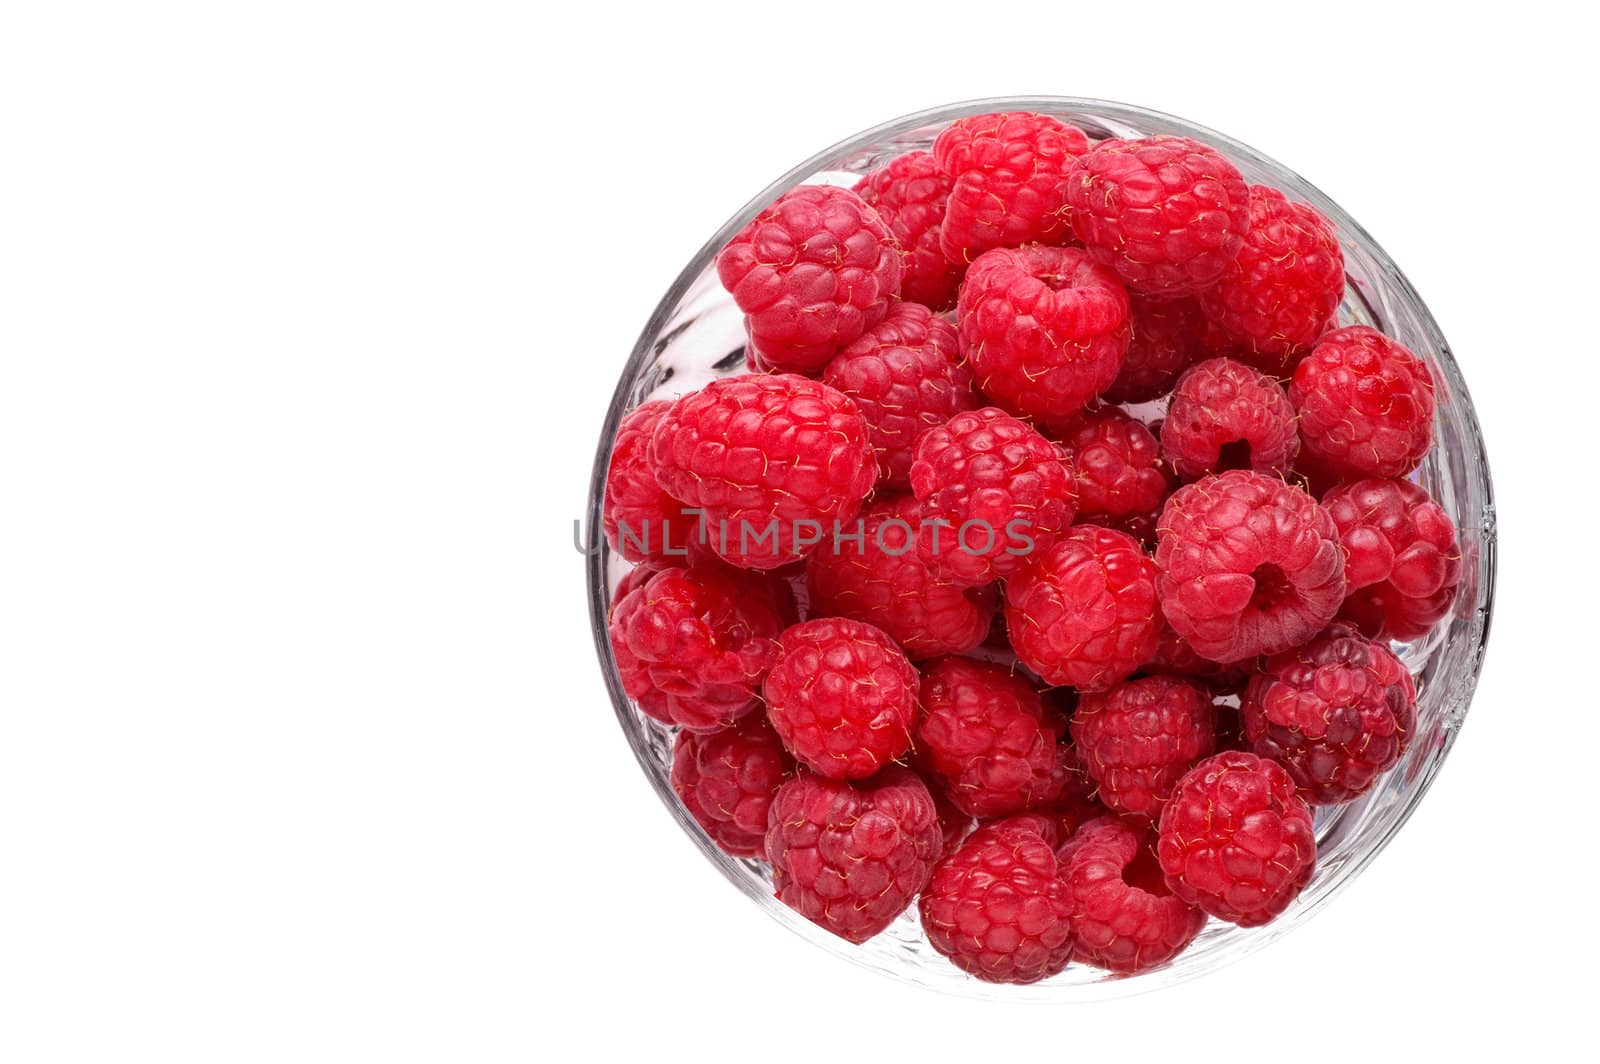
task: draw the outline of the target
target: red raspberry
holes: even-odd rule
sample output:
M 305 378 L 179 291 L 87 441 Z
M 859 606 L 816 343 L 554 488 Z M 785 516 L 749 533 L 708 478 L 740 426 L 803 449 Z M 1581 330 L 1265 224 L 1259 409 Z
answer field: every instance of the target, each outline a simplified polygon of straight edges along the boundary
M 885 930 L 925 886 L 941 848 L 941 829 L 934 800 L 926 785 L 910 770 L 894 765 L 870 780 L 854 782 L 828 780 L 803 772 L 784 783 L 771 804 L 765 845 L 777 898 L 804 916 L 847 941 L 858 944 Z
M 1067 729 L 1065 720 L 1045 702 L 1030 683 L 1001 666 L 950 656 L 924 666 L 919 700 L 923 711 L 915 736 L 920 762 L 942 785 L 943 792 L 962 811 L 981 818 L 1013 814 L 1057 799 L 1066 780 L 1057 745 Z
M 715 731 L 754 708 L 761 680 L 779 655 L 778 636 L 795 615 L 788 587 L 763 575 L 740 573 L 709 564 L 657 571 L 613 603 L 609 625 L 610 638 L 623 688 L 644 713 L 660 721 L 698 731 Z
M 1461 553 L 1451 519 L 1424 489 L 1410 481 L 1366 480 L 1339 487 L 1325 495 L 1323 504 L 1335 523 L 1346 556 L 1345 575 L 1348 596 L 1340 613 L 1370 637 L 1410 641 L 1422 637 L 1449 612 L 1457 592 L 1461 571 Z
M 785 745 L 804 766 L 827 778 L 865 778 L 906 753 L 911 744 L 911 732 L 917 713 L 918 672 L 885 632 L 868 624 L 844 618 L 818 618 L 792 626 L 780 635 L 780 654 L 762 686 L 769 717 Z
M 1339 804 L 1367 792 L 1380 775 L 1396 764 L 1408 746 L 1416 726 L 1414 683 L 1407 669 L 1386 646 L 1368 641 L 1350 627 L 1335 624 L 1322 636 L 1307 645 L 1264 659 L 1250 683 L 1241 706 L 1244 734 L 1254 752 L 1284 765 L 1299 787 L 1301 796 L 1310 804 Z
M 1207 324 L 1196 300 L 1189 298 L 1162 300 L 1130 293 L 1130 341 L 1117 378 L 1102 395 L 1107 402 L 1138 403 L 1155 399 L 1170 392 L 1180 373 L 1202 355 L 1201 343 Z
M 866 421 L 877 459 L 879 485 L 906 488 L 916 442 L 923 432 L 944 423 L 955 414 L 982 406 L 969 369 L 960 361 L 959 342 L 955 328 L 919 304 L 899 302 L 891 307 L 887 317 L 828 363 L 821 379 L 855 402 Z
M 1073 232 L 1097 262 L 1113 267 L 1132 291 L 1169 298 L 1194 294 L 1217 282 L 1239 251 L 1249 224 L 1249 189 L 1236 167 L 1216 150 L 1186 137 L 1159 136 L 1126 140 L 1106 140 L 1076 160 L 1067 176 L 1067 195 Z
M 1432 378 L 1426 365 L 1405 347 L 1376 330 L 1363 326 L 1352 326 L 1327 333 L 1299 365 L 1290 384 L 1289 396 L 1300 419 L 1300 432 L 1307 450 L 1338 473 L 1357 476 L 1398 477 L 1415 469 L 1432 445 L 1435 401 Z
M 746 316 L 750 334 L 765 359 L 779 369 L 802 372 L 820 369 L 832 356 L 883 318 L 890 300 L 900 295 L 902 255 L 882 217 L 855 192 L 835 186 L 801 185 L 786 192 L 735 235 L 716 258 L 718 277 Z
M 1146 819 L 1156 819 L 1178 781 L 1197 760 L 1213 753 L 1215 738 L 1215 713 L 1210 692 L 1192 682 L 1168 676 L 1153 676 L 1121 683 L 1105 692 L 1083 694 L 1070 726 L 1073 743 L 1090 777 L 1097 783 L 1099 800 L 1110 810 Z
M 1153 852 L 1154 832 L 1112 817 L 1101 817 L 1082 826 L 1058 851 L 1061 878 L 1067 884 L 1076 959 L 1093 966 L 1124 974 L 1144 971 L 1166 963 L 1183 951 L 1199 934 L 1207 919 L 1204 912 L 1172 895 Z
M 866 174 L 853 189 L 879 213 L 904 254 L 901 293 L 904 299 L 939 311 L 953 306 L 964 266 L 949 259 L 941 249 L 940 232 L 952 183 L 939 169 L 932 152 L 913 150 Z
M 1236 689 L 1242 687 L 1249 677 L 1248 669 L 1238 665 L 1218 663 L 1202 657 L 1177 634 L 1169 624 L 1164 624 L 1156 653 L 1142 668 L 1143 672 L 1155 675 L 1168 675 L 1195 679 L 1214 689 Z
M 988 982 L 1023 984 L 1036 982 L 1064 970 L 1073 955 L 1068 896 L 1054 852 L 1055 832 L 1048 818 L 1024 814 L 980 828 L 937 864 L 919 902 L 923 927 L 931 945 L 964 971 Z
M 671 496 L 703 511 L 701 528 L 712 550 L 730 562 L 747 568 L 772 569 L 803 556 L 832 531 L 832 523 L 852 521 L 872 487 L 877 473 L 866 422 L 852 401 L 827 385 L 792 374 L 759 374 L 717 380 L 679 400 L 660 417 L 652 438 L 651 461 L 657 481 Z
M 1343 296 L 1345 282 L 1343 256 L 1331 223 L 1310 205 L 1289 202 L 1276 188 L 1250 186 L 1250 225 L 1244 244 L 1217 284 L 1199 295 L 1203 312 L 1232 345 L 1226 353 L 1272 371 L 1287 369 L 1327 329 Z
M 1061 427 L 1058 437 L 1068 452 L 1067 465 L 1074 478 L 1078 516 L 1095 522 L 1102 518 L 1127 517 L 1157 511 L 1168 495 L 1169 479 L 1161 464 L 1160 447 L 1148 428 L 1141 422 L 1112 406 L 1080 413 Z
M 998 603 L 978 589 L 960 586 L 938 576 L 918 555 L 914 538 L 922 506 L 910 495 L 876 499 L 865 508 L 857 526 L 830 548 L 813 553 L 807 561 L 807 582 L 812 602 L 818 614 L 843 616 L 875 625 L 897 641 L 911 658 L 918 659 L 971 650 L 981 644 L 989 632 Z
M 1053 546 L 1028 558 L 1028 565 L 1005 584 L 1005 614 L 1012 645 L 1020 659 L 1051 685 L 1070 685 L 1084 691 L 1109 688 L 1131 674 L 1154 654 L 1162 625 L 1156 595 L 1157 567 L 1130 535 L 1093 525 L 1078 525 L 1066 531 Z
M 792 772 L 793 764 L 763 714 L 750 714 L 741 719 L 735 727 L 704 735 L 685 730 L 676 733 L 670 783 L 685 808 L 720 848 L 734 857 L 763 857 L 769 809 L 780 785 Z
M 603 521 L 605 534 L 611 549 L 630 562 L 670 562 L 685 555 L 689 544 L 698 537 L 698 525 L 693 515 L 684 514 L 682 504 L 663 491 L 655 479 L 649 463 L 650 438 L 656 424 L 672 404 L 663 400 L 646 402 L 623 417 L 617 431 L 605 486 Z
M 1316 848 L 1311 811 L 1296 792 L 1295 783 L 1281 765 L 1250 753 L 1227 751 L 1201 761 L 1182 778 L 1160 819 L 1157 853 L 1171 893 L 1215 917 L 1245 927 L 1261 926 L 1280 914 L 1308 883 L 1315 868 Z
M 1016 112 L 971 116 L 957 120 L 939 134 L 932 149 L 938 168 L 952 180 L 952 187 L 941 230 L 941 245 L 948 260 L 965 265 L 990 248 L 1015 246 L 1030 242 L 1061 243 L 1070 235 L 1062 215 L 1066 205 L 1065 176 L 1074 159 L 1089 149 L 1084 132 L 1045 115 Z
M 1251 469 L 1267 473 L 1285 474 L 1300 448 L 1294 409 L 1280 384 L 1250 366 L 1228 358 L 1215 358 L 1196 364 L 1184 372 L 1177 385 L 1161 429 L 1161 450 L 1181 478 L 1191 479 L 1228 469 Z
M 973 817 L 959 809 L 952 803 L 937 788 L 929 787 L 935 802 L 942 835 L 942 843 L 941 854 L 948 854 L 954 851 L 973 828 L 975 821 Z
M 958 299 L 958 318 L 963 351 L 983 392 L 1015 413 L 1045 418 L 1066 418 L 1079 410 L 1116 380 L 1129 342 L 1129 304 L 1126 291 L 1111 270 L 1096 264 L 1080 249 L 1030 246 L 1018 249 L 1001 248 L 985 253 L 969 268 Z
M 966 587 L 982 584 L 1011 575 L 1026 559 L 1027 553 L 1044 548 L 1071 522 L 1074 512 L 1071 479 L 1057 447 L 1028 424 L 994 407 L 958 414 L 920 438 L 911 472 L 912 490 L 923 505 L 917 546 L 922 558 L 946 579 Z
M 1217 662 L 1231 662 L 1287 649 L 1309 640 L 1333 618 L 1344 595 L 1343 555 L 1331 517 L 1308 494 L 1280 480 L 1253 471 L 1235 470 L 1208 477 L 1175 491 L 1163 509 L 1156 561 L 1161 570 L 1158 586 L 1162 610 L 1174 630 L 1199 654 Z

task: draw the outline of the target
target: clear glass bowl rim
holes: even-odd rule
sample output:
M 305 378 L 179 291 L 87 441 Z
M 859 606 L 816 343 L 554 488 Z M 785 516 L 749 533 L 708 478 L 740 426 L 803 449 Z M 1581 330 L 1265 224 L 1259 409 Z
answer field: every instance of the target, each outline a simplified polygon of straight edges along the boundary
M 660 799 L 688 837 L 731 883 L 770 915 L 815 944 L 872 971 L 916 985 L 966 997 L 1058 1003 L 1090 1001 L 1131 995 L 1192 979 L 1255 952 L 1308 920 L 1360 874 L 1413 814 L 1454 744 L 1481 670 L 1491 625 L 1497 563 L 1492 482 L 1483 438 L 1465 380 L 1436 321 L 1409 280 L 1372 236 L 1334 201 L 1293 170 L 1232 137 L 1171 114 L 1109 100 L 1059 96 L 1016 96 L 966 100 L 911 113 L 865 130 L 821 150 L 776 179 L 723 224 L 685 266 L 653 311 L 621 372 L 601 432 L 591 477 L 583 534 L 586 585 L 593 639 L 614 712 L 640 767 Z M 1320 210 L 1373 261 L 1416 316 L 1461 407 L 1466 439 L 1473 446 L 1487 520 L 1479 532 L 1477 608 L 1484 618 L 1470 676 L 1454 695 L 1460 702 L 1453 727 L 1445 729 L 1443 745 L 1387 830 L 1337 873 L 1337 883 L 1281 921 L 1256 929 L 1206 964 L 1163 968 L 1140 976 L 1062 987 L 1016 987 L 973 981 L 931 984 L 908 979 L 902 970 L 877 964 L 849 945 L 798 917 L 739 871 L 741 863 L 721 852 L 680 805 L 659 765 L 647 756 L 645 739 L 619 679 L 607 632 L 608 594 L 606 572 L 608 551 L 601 533 L 604 484 L 618 423 L 630 407 L 631 386 L 654 353 L 654 346 L 688 290 L 730 238 L 779 195 L 838 160 L 900 135 L 965 116 L 1000 111 L 1083 112 L 1142 129 L 1168 125 L 1233 157 L 1252 160 L 1293 183 L 1295 194 Z

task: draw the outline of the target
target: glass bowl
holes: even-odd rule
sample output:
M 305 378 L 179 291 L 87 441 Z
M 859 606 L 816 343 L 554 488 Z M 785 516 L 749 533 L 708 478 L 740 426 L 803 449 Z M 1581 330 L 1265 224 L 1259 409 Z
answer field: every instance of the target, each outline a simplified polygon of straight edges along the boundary
M 866 130 L 805 160 L 751 200 L 696 253 L 655 309 L 624 368 L 601 430 L 587 510 L 587 587 L 595 645 L 618 720 L 639 764 L 684 831 L 730 882 L 790 930 L 856 964 L 920 986 L 972 997 L 1014 1000 L 1073 1001 L 1124 995 L 1171 984 L 1209 972 L 1280 938 L 1319 911 L 1378 854 L 1415 809 L 1445 760 L 1468 709 L 1480 670 L 1489 629 L 1495 569 L 1494 509 L 1485 447 L 1465 383 L 1440 329 L 1406 278 L 1377 243 L 1341 208 L 1303 178 L 1244 144 L 1179 118 L 1119 103 L 1063 97 L 1020 97 L 971 101 L 920 112 Z M 1347 279 L 1339 324 L 1368 324 L 1401 341 L 1429 363 L 1437 386 L 1436 445 L 1414 477 L 1437 499 L 1456 523 L 1464 558 L 1455 612 L 1423 640 L 1394 647 L 1418 679 L 1418 733 L 1403 760 L 1369 793 L 1346 805 L 1317 810 L 1318 863 L 1313 880 L 1287 912 L 1263 928 L 1243 929 L 1212 920 L 1192 946 L 1165 967 L 1123 978 L 1077 963 L 1053 978 L 1025 987 L 983 983 L 959 971 L 926 943 L 913 907 L 888 930 L 861 946 L 851 945 L 805 920 L 773 897 L 765 865 L 724 855 L 679 804 L 669 785 L 672 730 L 642 715 L 624 694 L 610 649 L 606 625 L 613 587 L 630 566 L 608 552 L 600 531 L 603 484 L 620 416 L 645 400 L 683 394 L 715 378 L 745 371 L 742 317 L 714 275 L 713 257 L 734 233 L 785 190 L 802 183 L 852 184 L 861 174 L 906 151 L 929 148 L 942 127 L 964 115 L 1014 110 L 1051 114 L 1096 136 L 1184 135 L 1213 145 L 1227 155 L 1251 183 L 1266 183 L 1321 210 L 1336 227 L 1345 255 Z

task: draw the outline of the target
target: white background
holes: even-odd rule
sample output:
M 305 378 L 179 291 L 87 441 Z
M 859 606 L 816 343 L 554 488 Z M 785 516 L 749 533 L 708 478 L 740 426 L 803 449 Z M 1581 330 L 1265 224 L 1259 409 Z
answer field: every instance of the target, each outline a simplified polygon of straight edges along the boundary
M 0 1060 L 29 1061 L 519 1060 L 662 1052 L 672 1059 L 1374 1059 L 1471 1050 L 1554 1054 L 1592 1020 L 1595 860 L 1594 491 L 1596 167 L 1586 35 L 1538 2 L 1486 19 L 1409 14 L 1406 5 L 919 4 L 888 13 L 814 0 L 780 5 L 452 4 L 8 4 L 0 26 Z M 679 833 L 634 766 L 600 685 L 571 537 L 605 404 L 638 330 L 684 260 L 744 200 L 809 153 L 864 126 L 944 101 L 1017 92 L 1101 96 L 1178 113 L 1238 136 L 1306 175 L 1360 219 L 1406 269 L 1453 340 L 1489 440 L 1501 510 L 1501 589 L 1487 669 L 1466 729 L 1434 791 L 1394 844 L 1333 907 L 1285 941 L 1217 975 L 1154 996 L 1079 1008 L 984 1005 L 932 996 L 842 964 L 781 929 L 730 888 Z

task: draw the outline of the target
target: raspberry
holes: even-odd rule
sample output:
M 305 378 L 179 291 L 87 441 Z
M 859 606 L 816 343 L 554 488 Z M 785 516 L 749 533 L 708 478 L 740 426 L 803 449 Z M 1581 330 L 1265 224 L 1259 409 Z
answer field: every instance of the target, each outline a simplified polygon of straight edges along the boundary
M 1199 762 L 1180 782 L 1160 818 L 1157 854 L 1172 894 L 1218 918 L 1245 927 L 1261 926 L 1280 914 L 1310 881 L 1317 858 L 1311 811 L 1297 794 L 1294 781 L 1282 766 L 1251 753 L 1227 751 Z
M 1216 150 L 1186 137 L 1159 136 L 1135 139 L 1105 141 L 1075 161 L 1066 178 L 1072 230 L 1096 261 L 1113 267 L 1131 291 L 1169 298 L 1194 294 L 1219 280 L 1242 246 L 1250 220 L 1248 187 L 1237 169 Z
M 923 927 L 931 945 L 961 969 L 987 982 L 1030 984 L 1063 971 L 1073 955 L 1067 886 L 1059 877 L 1053 825 L 1044 817 L 1024 815 L 983 826 L 937 864 L 919 903 Z
M 1405 347 L 1376 330 L 1363 326 L 1352 326 L 1327 333 L 1299 365 L 1290 384 L 1289 397 L 1300 417 L 1300 432 L 1306 449 L 1335 471 L 1346 476 L 1398 477 L 1415 469 L 1432 445 L 1434 405 L 1433 381 L 1426 365 Z
M 828 778 L 865 778 L 908 751 L 917 710 L 918 673 L 894 641 L 877 627 L 845 618 L 820 618 L 794 625 L 781 633 L 779 657 L 766 677 L 763 690 L 770 720 L 789 751 L 811 771 Z
M 1061 427 L 1058 437 L 1068 452 L 1067 465 L 1074 478 L 1078 516 L 1093 521 L 1110 517 L 1125 517 L 1157 511 L 1168 494 L 1169 482 L 1160 460 L 1160 446 L 1145 424 L 1111 406 L 1078 414 Z
M 1030 246 L 1018 249 L 1000 248 L 983 254 L 969 268 L 958 298 L 958 319 L 963 351 L 983 392 L 1015 413 L 1045 418 L 1066 418 L 1079 410 L 1116 380 L 1129 340 L 1129 299 L 1113 271 L 1098 265 L 1081 249 Z
M 866 174 L 853 189 L 879 213 L 903 253 L 901 294 L 904 299 L 939 311 L 953 306 L 963 268 L 944 254 L 939 238 L 952 181 L 940 171 L 931 152 L 913 150 Z
M 821 379 L 852 400 L 865 418 L 878 464 L 879 485 L 906 488 L 916 443 L 922 433 L 945 422 L 954 414 L 982 406 L 969 369 L 961 362 L 956 328 L 916 303 L 897 303 L 891 307 L 886 318 L 828 363 Z
M 1242 248 L 1216 285 L 1199 295 L 1203 311 L 1233 346 L 1226 353 L 1272 371 L 1287 369 L 1330 325 L 1344 293 L 1344 258 L 1331 223 L 1310 205 L 1289 202 L 1281 192 L 1265 186 L 1250 186 L 1250 225 Z
M 1408 746 L 1416 725 L 1414 682 L 1407 669 L 1386 646 L 1366 640 L 1352 628 L 1337 624 L 1308 645 L 1265 658 L 1252 678 L 1241 706 L 1244 734 L 1254 752 L 1282 764 L 1299 787 L 1301 796 L 1310 804 L 1340 804 L 1366 792 L 1380 775 L 1396 764 Z
M 1061 879 L 1067 885 L 1076 959 L 1093 966 L 1124 974 L 1149 970 L 1174 958 L 1198 936 L 1206 921 L 1204 912 L 1172 895 L 1153 853 L 1154 836 L 1150 830 L 1109 816 L 1085 823 L 1058 851 Z
M 717 276 L 746 316 L 749 332 L 764 358 L 778 369 L 803 372 L 820 369 L 832 356 L 884 317 L 889 301 L 900 294 L 902 258 L 891 232 L 879 214 L 854 191 L 833 186 L 801 185 L 786 192 L 735 235 L 716 257 Z
M 1162 625 L 1156 597 L 1156 566 L 1130 535 L 1091 525 L 1077 525 L 1067 531 L 1053 546 L 1028 558 L 1028 565 L 1005 584 L 1005 614 L 1012 645 L 1020 659 L 1050 684 L 1093 690 L 1108 688 L 1128 676 L 1154 654 Z
M 1146 819 L 1156 819 L 1179 779 L 1200 759 L 1213 753 L 1215 738 L 1215 714 L 1210 692 L 1193 683 L 1166 675 L 1127 681 L 1104 692 L 1083 694 L 1070 726 L 1073 743 L 1090 777 L 1098 784 L 1098 798 L 1112 811 Z
M 930 787 L 936 806 L 942 837 L 941 855 L 953 852 L 972 829 L 975 822 L 971 816 L 959 809 L 935 788 Z
M 807 585 L 817 613 L 851 618 L 877 626 L 899 643 L 912 660 L 968 651 L 980 645 L 988 634 L 998 604 L 977 589 L 962 587 L 939 577 L 918 555 L 913 537 L 920 518 L 920 504 L 910 496 L 879 498 L 868 504 L 850 538 L 811 555 L 807 563 Z
M 1177 676 L 1201 681 L 1214 689 L 1236 689 L 1242 687 L 1249 677 L 1248 669 L 1239 665 L 1218 663 L 1200 656 L 1168 624 L 1164 624 L 1156 652 L 1140 670 L 1148 674 Z
M 1065 781 L 1057 746 L 1067 727 L 1064 718 L 1047 705 L 1031 684 L 1001 666 L 949 656 L 928 664 L 923 670 L 920 697 L 923 712 L 915 733 L 920 763 L 941 782 L 943 792 L 963 813 L 982 818 L 1013 814 L 1057 799 Z
M 1308 494 L 1279 480 L 1253 471 L 1235 470 L 1204 478 L 1173 493 L 1164 507 L 1155 560 L 1161 570 L 1158 586 L 1162 610 L 1174 630 L 1202 657 L 1226 663 L 1287 649 L 1309 640 L 1335 616 L 1344 595 L 1343 556 L 1332 519 Z
M 808 919 L 849 942 L 860 944 L 887 928 L 924 887 L 941 849 L 941 829 L 934 800 L 926 785 L 912 772 L 897 765 L 869 780 L 855 783 L 825 779 L 803 772 L 783 784 L 772 802 L 765 843 L 777 898 Z
M 911 471 L 912 489 L 923 505 L 917 546 L 922 559 L 944 578 L 966 587 L 982 584 L 1011 575 L 1026 559 L 1027 553 L 1047 546 L 1072 520 L 1074 509 L 1070 476 L 1056 446 L 1029 425 L 994 407 L 956 414 L 944 425 L 926 432 L 919 441 Z
M 1190 367 L 1179 379 L 1160 432 L 1162 453 L 1179 475 L 1187 480 L 1228 469 L 1251 469 L 1266 473 L 1285 474 L 1300 448 L 1294 409 L 1280 384 L 1252 367 L 1228 358 L 1213 358 Z
M 604 533 L 611 549 L 630 562 L 668 562 L 682 555 L 697 535 L 695 516 L 683 513 L 682 504 L 660 489 L 649 464 L 650 439 L 655 425 L 672 404 L 663 400 L 646 402 L 624 416 L 618 427 L 606 480 L 603 516 Z
M 938 168 L 953 181 L 940 235 L 942 251 L 951 262 L 966 264 L 988 249 L 1034 242 L 1061 243 L 1070 235 L 1062 215 L 1066 205 L 1065 174 L 1075 158 L 1089 149 L 1084 132 L 1045 115 L 1016 112 L 971 116 L 957 120 L 939 134 L 932 149 Z
M 659 417 L 651 442 L 651 463 L 658 483 L 672 496 L 703 511 L 701 527 L 711 549 L 727 561 L 747 568 L 772 569 L 797 559 L 820 543 L 835 521 L 852 521 L 875 481 L 876 469 L 865 420 L 851 401 L 828 385 L 791 374 L 758 374 L 717 380 L 679 400 Z
M 608 628 L 618 671 L 626 693 L 653 719 L 698 731 L 712 731 L 724 726 L 754 708 L 760 683 L 779 655 L 778 636 L 795 615 L 788 587 L 763 575 L 740 573 L 711 564 L 657 571 L 614 602 Z
M 1461 554 L 1452 520 L 1424 489 L 1410 481 L 1366 480 L 1335 488 L 1322 501 L 1335 524 L 1346 556 L 1345 577 L 1348 595 L 1340 615 L 1353 622 L 1369 637 L 1409 641 L 1422 637 L 1449 612 L 1457 592 L 1461 571 Z
M 763 857 L 768 811 L 779 787 L 792 770 L 793 764 L 764 716 L 750 713 L 733 727 L 709 734 L 680 731 L 674 739 L 671 786 L 688 812 L 722 850 L 736 857 Z
M 1181 372 L 1202 355 L 1201 341 L 1207 325 L 1197 301 L 1190 298 L 1162 300 L 1130 293 L 1130 341 L 1117 377 L 1102 396 L 1107 402 L 1137 403 L 1157 399 L 1171 390 Z

